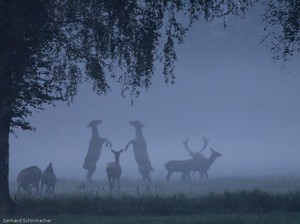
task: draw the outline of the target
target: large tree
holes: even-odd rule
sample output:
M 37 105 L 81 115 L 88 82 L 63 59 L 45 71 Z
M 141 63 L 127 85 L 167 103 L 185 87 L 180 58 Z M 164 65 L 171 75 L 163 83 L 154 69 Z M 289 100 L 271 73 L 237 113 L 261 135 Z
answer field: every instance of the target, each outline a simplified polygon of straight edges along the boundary
M 267 0 L 269 1 L 262 1 L 266 8 L 266 10 L 263 16 L 265 24 L 265 35 L 263 41 L 265 41 L 272 51 L 274 60 L 280 60 L 284 63 L 292 58 L 296 54 L 300 54 L 300 0 Z
M 8 182 L 9 160 L 9 135 L 16 128 L 33 129 L 26 119 L 35 111 L 41 110 L 45 104 L 54 104 L 58 101 L 64 101 L 70 104 L 77 92 L 78 86 L 85 81 L 93 81 L 93 89 L 100 95 L 110 90 L 108 79 L 112 79 L 119 83 L 123 94 L 127 94 L 137 97 L 142 88 L 149 89 L 155 71 L 154 62 L 160 60 L 163 64 L 163 73 L 166 83 L 174 83 L 174 64 L 176 60 L 175 46 L 182 43 L 186 33 L 196 20 L 202 19 L 210 21 L 216 18 L 221 18 L 225 20 L 226 16 L 234 14 L 241 15 L 257 0 L 163 0 L 158 1 L 146 0 L 137 1 L 133 0 L 38 0 L 13 0 L 9 1 L 0 1 L 0 124 L 0 212 L 9 212 L 14 206 L 9 194 Z M 294 24 L 293 17 L 290 21 L 292 25 L 285 33 L 299 33 L 299 20 Z M 292 1 L 276 0 L 280 3 L 294 2 L 298 13 L 299 5 L 297 0 Z M 270 13 L 275 10 L 277 5 L 268 0 Z M 265 13 L 266 20 L 277 15 Z M 292 15 L 298 19 L 299 14 L 293 11 Z M 295 40 L 292 35 L 287 35 L 291 41 Z M 271 25 L 276 22 L 269 20 Z M 299 42 L 299 36 L 295 39 Z

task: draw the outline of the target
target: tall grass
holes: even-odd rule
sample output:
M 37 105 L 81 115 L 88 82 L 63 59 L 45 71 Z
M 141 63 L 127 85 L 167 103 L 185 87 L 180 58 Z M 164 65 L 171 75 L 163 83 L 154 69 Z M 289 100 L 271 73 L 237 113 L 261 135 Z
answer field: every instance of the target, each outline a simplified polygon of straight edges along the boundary
M 11 181 L 11 193 L 18 207 L 17 214 L 54 215 L 66 214 L 72 215 L 123 216 L 154 216 L 158 216 L 208 214 L 256 213 L 275 212 L 300 212 L 300 177 L 273 177 L 261 178 L 247 177 L 237 178 L 232 178 L 215 178 L 203 181 L 198 180 L 189 182 L 183 182 L 174 178 L 168 184 L 163 180 L 154 180 L 149 188 L 141 182 L 135 180 L 125 179 L 121 179 L 121 186 L 122 192 L 118 194 L 110 194 L 108 184 L 106 180 L 96 182 L 95 184 L 90 184 L 83 180 L 75 180 L 59 179 L 56 189 L 56 194 L 51 197 L 44 197 L 38 196 L 28 197 L 16 194 L 17 184 Z
M 63 195 L 44 198 L 32 198 L 26 197 L 16 198 L 16 202 L 19 206 L 19 214 L 26 214 L 47 215 L 52 214 L 70 214 L 114 216 L 135 215 L 158 215 L 162 216 L 169 215 L 188 215 L 210 213 L 218 214 L 235 213 L 252 213 L 275 212 L 300 212 L 300 191 L 288 193 L 269 193 L 258 190 L 251 191 L 230 192 L 218 193 L 212 193 L 205 195 L 197 195 L 190 197 L 183 194 L 177 194 L 169 196 L 151 195 L 145 195 L 135 196 L 123 194 L 114 196 L 112 195 L 103 196 L 87 195 L 73 195 L 63 196 Z
M 210 214 L 188 215 L 160 216 L 141 216 L 137 215 L 133 216 L 105 216 L 83 215 L 65 215 L 67 214 L 49 216 L 47 219 L 51 219 L 51 223 L 56 224 L 97 224 L 101 223 L 106 224 L 170 224 L 296 224 L 300 223 L 300 213 L 262 213 L 258 214 L 250 213 L 240 213 L 236 214 Z M 21 216 L 15 216 L 15 218 L 21 218 Z M 2 220 L 1 214 L 0 216 L 1 220 Z M 34 218 L 39 218 L 35 216 L 34 216 Z M 40 217 L 42 219 L 45 217 Z

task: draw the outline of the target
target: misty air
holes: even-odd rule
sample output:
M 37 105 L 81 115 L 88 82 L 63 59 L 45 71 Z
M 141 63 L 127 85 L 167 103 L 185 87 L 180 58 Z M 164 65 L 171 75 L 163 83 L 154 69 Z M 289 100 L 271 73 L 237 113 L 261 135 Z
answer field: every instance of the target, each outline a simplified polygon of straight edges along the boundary
M 40 36 L 22 53 L 18 52 L 17 45 L 4 51 L 3 55 L 16 49 L 16 56 L 10 59 L 15 64 L 11 67 L 0 60 L 0 80 L 9 80 L 2 74 L 11 70 L 11 82 L 1 81 L 0 100 L 0 135 L 2 185 L 0 194 L 2 223 L 9 223 L 26 218 L 32 223 L 48 222 L 57 223 L 93 223 L 101 220 L 105 223 L 206 223 L 213 219 L 217 223 L 295 223 L 300 221 L 299 193 L 300 181 L 300 127 L 299 24 L 297 29 L 287 21 L 299 22 L 299 14 L 292 14 L 295 7 L 299 11 L 300 4 L 296 1 L 242 1 L 238 3 L 231 0 L 227 5 L 216 6 L 206 5 L 207 1 L 196 1 L 198 6 L 191 1 L 179 1 L 184 5 L 180 6 L 171 1 L 159 3 L 117 1 L 96 3 L 79 1 L 78 6 L 71 6 L 69 2 L 48 4 L 40 2 L 24 3 L 25 10 L 38 11 L 40 6 L 49 17 L 36 13 L 31 16 L 41 22 L 28 27 L 25 35 Z M 25 47 L 28 40 L 21 37 L 10 37 L 20 39 L 19 44 Z M 288 11 L 289 18 L 276 16 Z M 2 45 L 6 39 L 3 34 L 0 40 Z M 2 8 L 10 8 L 9 4 L 3 4 Z M 50 32 L 47 39 L 43 33 Z M 21 63 L 22 57 L 29 59 Z M 224 4 L 217 0 L 214 4 Z M 5 116 L 8 107 L 11 111 Z M 23 23 L 32 23 L 24 19 Z

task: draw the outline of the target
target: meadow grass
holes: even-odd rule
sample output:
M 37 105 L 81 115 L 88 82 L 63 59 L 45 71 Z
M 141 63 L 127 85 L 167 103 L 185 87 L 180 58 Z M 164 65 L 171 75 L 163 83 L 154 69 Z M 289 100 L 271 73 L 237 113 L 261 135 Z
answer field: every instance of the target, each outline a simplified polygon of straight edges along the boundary
M 283 213 L 288 212 L 300 212 L 300 191 L 289 193 L 280 193 L 274 194 L 256 190 L 251 191 L 229 192 L 225 192 L 221 194 L 211 193 L 207 195 L 197 195 L 190 197 L 183 194 L 175 194 L 170 196 L 150 195 L 146 195 L 134 196 L 125 194 L 121 195 L 96 196 L 92 195 L 79 195 L 57 196 L 41 198 L 31 198 L 25 197 L 15 200 L 19 207 L 18 212 L 21 214 L 32 214 L 40 215 L 63 214 L 101 215 L 105 216 L 148 215 L 189 215 L 209 213 L 219 214 L 234 213 L 254 213 L 277 212 Z
M 101 223 L 106 224 L 171 224 L 300 224 L 300 213 L 261 213 L 257 214 L 253 213 L 239 213 L 237 214 L 211 214 L 189 215 L 160 216 L 141 216 L 137 215 L 133 216 L 106 216 L 84 215 L 72 215 L 64 214 L 48 216 L 17 216 L 6 217 L 0 216 L 2 223 L 8 223 L 4 222 L 11 218 L 20 219 L 24 219 L 24 223 L 31 217 L 35 219 L 43 219 L 46 217 L 46 219 L 51 220 L 50 223 L 55 224 L 97 224 Z M 36 222 L 30 222 L 33 223 L 38 223 Z
M 28 197 L 24 195 L 18 195 L 12 190 L 13 199 L 19 207 L 13 217 L 34 217 L 51 218 L 54 223 L 170 223 L 258 223 L 300 223 L 300 178 L 294 177 L 270 177 L 268 178 L 219 178 L 202 181 L 183 182 L 178 180 L 167 183 L 162 180 L 154 180 L 150 187 L 140 182 L 127 179 L 122 181 L 122 191 L 117 194 L 109 194 L 107 185 L 100 182 L 92 185 L 82 181 L 60 179 L 57 185 L 56 194 L 50 197 L 38 196 Z

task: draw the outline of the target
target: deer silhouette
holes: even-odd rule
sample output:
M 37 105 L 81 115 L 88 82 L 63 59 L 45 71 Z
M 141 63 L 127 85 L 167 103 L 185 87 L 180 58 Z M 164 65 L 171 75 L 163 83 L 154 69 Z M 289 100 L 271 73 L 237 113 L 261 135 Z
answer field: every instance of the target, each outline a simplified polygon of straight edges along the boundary
M 115 186 L 115 182 L 117 179 L 117 190 L 120 191 L 120 177 L 122 173 L 121 166 L 119 160 L 120 155 L 123 151 L 123 149 L 119 150 L 121 151 L 116 151 L 112 149 L 112 153 L 114 154 L 115 160 L 114 162 L 111 162 L 107 164 L 106 171 L 110 186 L 110 191 L 113 192 Z
M 211 156 L 208 158 L 195 158 L 184 160 L 176 160 L 168 161 L 165 165 L 166 170 L 167 169 L 168 173 L 166 177 L 166 181 L 170 181 L 169 180 L 173 172 L 181 172 L 182 174 L 182 178 L 185 179 L 190 179 L 190 172 L 193 171 L 198 171 L 201 173 L 201 177 L 202 179 L 204 175 L 208 178 L 207 172 L 211 165 L 215 162 L 216 158 L 223 156 L 218 152 L 211 148 Z
M 47 195 L 51 195 L 54 194 L 56 182 L 57 182 L 57 178 L 54 172 L 51 161 L 50 163 L 43 173 L 41 179 L 41 193 L 42 193 L 44 185 L 46 186 L 45 194 Z
M 29 196 L 33 195 L 32 194 L 32 188 L 35 188 L 38 195 L 39 193 L 39 185 L 42 173 L 42 171 L 36 166 L 33 166 L 26 168 L 21 171 L 20 172 L 17 177 L 18 189 L 18 193 L 20 193 L 20 189 L 23 188 L 23 189 L 27 194 Z
M 138 165 L 138 169 L 143 179 L 143 180 L 151 182 L 151 179 L 150 174 L 153 169 L 150 162 L 147 150 L 147 145 L 145 140 L 143 136 L 142 129 L 145 126 L 139 121 L 130 121 L 129 123 L 134 126 L 135 130 L 135 139 L 129 141 L 125 148 L 125 152 L 127 150 L 130 144 L 132 144 L 134 153 L 134 157 L 136 162 Z
M 94 173 L 96 169 L 96 164 L 100 157 L 102 149 L 103 143 L 107 144 L 104 146 L 109 147 L 111 147 L 111 142 L 107 139 L 100 136 L 97 127 L 101 122 L 101 120 L 94 120 L 92 121 L 91 121 L 87 127 L 87 128 L 91 128 L 92 132 L 92 136 L 90 140 L 89 145 L 88 151 L 84 161 L 83 168 L 88 170 L 87 176 L 86 176 L 89 181 L 92 182 L 91 178 Z
M 201 179 L 203 179 L 204 175 L 207 179 L 208 178 L 208 174 L 207 172 L 213 163 L 215 162 L 216 158 L 220 157 L 223 155 L 221 154 L 213 149 L 214 148 L 210 148 L 211 152 L 211 156 L 209 158 L 205 159 L 200 162 L 199 161 L 199 166 L 197 167 L 200 174 Z
M 204 142 L 202 149 L 201 148 L 198 152 L 194 152 L 189 148 L 188 144 L 188 140 L 190 139 L 183 140 L 184 149 L 186 150 L 193 159 L 206 159 L 202 153 L 205 149 L 209 141 L 209 139 L 208 139 L 204 137 L 202 138 Z M 198 171 L 192 171 L 193 175 L 193 178 L 195 178 L 195 173 Z M 202 176 L 202 173 L 200 173 L 200 176 Z M 184 178 L 185 178 L 184 174 L 183 177 Z M 207 176 L 207 173 L 206 174 Z

